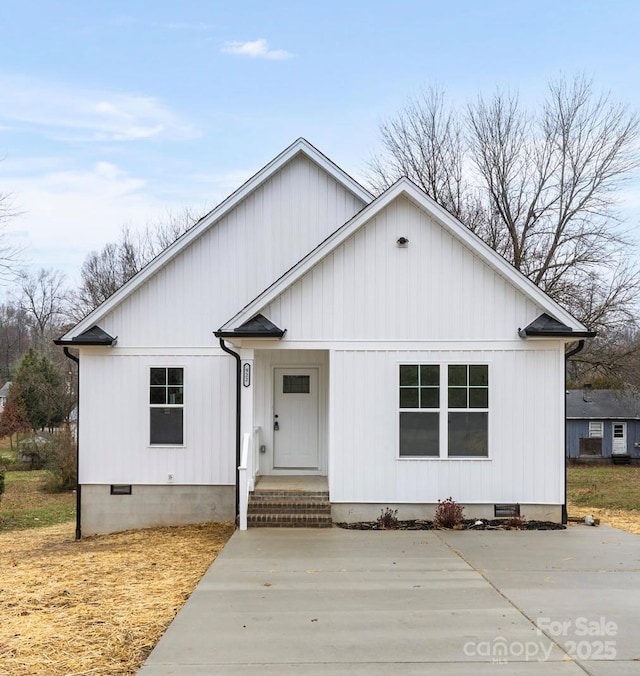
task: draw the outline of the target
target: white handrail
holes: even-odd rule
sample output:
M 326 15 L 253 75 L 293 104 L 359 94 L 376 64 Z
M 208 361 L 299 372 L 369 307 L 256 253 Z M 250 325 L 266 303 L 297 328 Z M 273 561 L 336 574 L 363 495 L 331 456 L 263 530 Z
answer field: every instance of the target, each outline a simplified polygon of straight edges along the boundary
M 253 472 L 249 470 L 248 464 L 250 460 L 251 435 L 246 432 L 243 436 L 241 449 L 240 464 L 238 468 L 239 480 L 239 526 L 240 530 L 247 530 L 247 525 L 248 500 L 249 492 L 249 478 Z

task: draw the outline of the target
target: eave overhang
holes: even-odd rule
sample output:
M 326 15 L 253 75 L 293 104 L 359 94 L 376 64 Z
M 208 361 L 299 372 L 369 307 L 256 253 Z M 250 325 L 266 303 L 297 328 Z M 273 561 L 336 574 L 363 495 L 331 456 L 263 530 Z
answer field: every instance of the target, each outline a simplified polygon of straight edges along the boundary
M 519 336 L 524 339 L 531 338 L 566 338 L 575 339 L 592 338 L 596 336 L 598 332 L 587 330 L 583 331 L 575 330 L 559 321 L 546 313 L 543 313 L 526 327 L 523 329 L 519 328 L 518 331 Z
M 253 317 L 238 327 L 232 330 L 227 330 L 221 329 L 213 333 L 218 338 L 226 338 L 230 339 L 237 338 L 257 338 L 280 339 L 285 335 L 286 330 L 281 329 L 268 319 L 261 314 L 258 314 Z
M 116 345 L 117 341 L 117 337 L 114 338 L 98 326 L 94 325 L 79 335 L 68 340 L 61 339 L 53 340 L 54 344 L 62 346 L 72 346 L 76 347 L 91 346 L 105 346 L 112 347 Z

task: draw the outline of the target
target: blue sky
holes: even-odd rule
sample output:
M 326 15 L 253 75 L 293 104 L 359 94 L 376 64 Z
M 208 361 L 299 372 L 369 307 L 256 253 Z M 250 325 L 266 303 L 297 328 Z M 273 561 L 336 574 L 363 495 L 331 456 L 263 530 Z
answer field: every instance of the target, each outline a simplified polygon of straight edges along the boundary
M 458 104 L 499 87 L 518 89 L 524 100 L 534 103 L 543 96 L 548 79 L 584 73 L 597 85 L 640 112 L 640 2 L 618 0 L 462 1 L 287 2 L 153 1 L 4 0 L 0 9 L 0 193 L 11 192 L 17 216 L 9 223 L 9 237 L 25 245 L 28 262 L 35 267 L 57 267 L 75 279 L 88 252 L 116 239 L 123 224 L 135 229 L 186 206 L 201 212 L 214 205 L 294 140 L 302 135 L 355 177 L 364 181 L 366 161 L 378 146 L 378 126 L 424 86 L 440 83 Z M 624 194 L 632 221 L 640 211 L 640 191 L 629 190 Z

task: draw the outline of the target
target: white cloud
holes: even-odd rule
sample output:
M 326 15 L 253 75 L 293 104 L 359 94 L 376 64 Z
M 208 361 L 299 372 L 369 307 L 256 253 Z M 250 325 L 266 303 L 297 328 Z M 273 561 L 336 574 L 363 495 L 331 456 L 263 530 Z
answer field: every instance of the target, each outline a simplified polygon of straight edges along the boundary
M 87 254 L 92 250 L 100 250 L 107 242 L 116 240 L 123 225 L 129 225 L 134 229 L 142 228 L 149 222 L 163 219 L 169 210 L 179 211 L 181 204 L 174 204 L 154 196 L 146 181 L 129 174 L 110 162 L 100 161 L 90 168 L 83 170 L 66 170 L 35 172 L 29 176 L 3 176 L 3 186 L 12 194 L 14 211 L 20 213 L 9 221 L 7 231 L 14 233 L 12 239 L 26 247 L 26 255 L 35 267 L 57 267 L 71 276 L 76 276 Z
M 267 40 L 262 38 L 254 41 L 248 41 L 244 42 L 236 41 L 229 41 L 225 43 L 221 49 L 223 53 L 248 57 L 251 58 L 257 58 L 271 60 L 285 60 L 293 57 L 293 54 L 284 50 L 278 50 L 270 49 Z
M 200 135 L 192 126 L 182 121 L 157 98 L 135 94 L 93 89 L 74 88 L 68 85 L 22 77 L 0 75 L 0 122 L 39 129 L 49 137 L 67 141 L 130 141 L 155 138 L 194 138 Z

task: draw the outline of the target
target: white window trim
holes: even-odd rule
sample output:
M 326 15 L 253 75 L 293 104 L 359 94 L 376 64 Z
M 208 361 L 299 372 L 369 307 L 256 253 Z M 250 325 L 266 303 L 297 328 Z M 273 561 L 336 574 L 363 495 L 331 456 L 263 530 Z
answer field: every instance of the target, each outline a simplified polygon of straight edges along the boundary
M 187 416 L 186 409 L 187 397 L 186 376 L 187 370 L 185 366 L 180 364 L 151 364 L 146 367 L 146 386 L 147 408 L 147 448 L 151 449 L 172 448 L 182 448 L 186 447 Z M 150 388 L 150 374 L 152 368 L 160 368 L 165 369 L 180 368 L 183 372 L 183 404 L 152 404 L 149 402 Z M 182 431 L 183 441 L 181 444 L 152 444 L 150 440 L 151 424 L 151 410 L 154 408 L 181 408 L 183 411 L 182 423 L 183 427 Z
M 492 460 L 491 453 L 491 401 L 492 365 L 490 361 L 484 360 L 474 361 L 470 360 L 437 362 L 414 360 L 404 360 L 395 362 L 396 430 L 396 460 L 403 461 L 411 461 L 486 462 Z M 474 409 L 448 408 L 448 367 L 456 365 L 465 366 L 478 365 L 487 366 L 489 386 L 489 407 Z M 440 376 L 439 384 L 440 404 L 439 408 L 430 409 L 426 408 L 400 408 L 399 401 L 399 370 L 402 365 L 411 366 L 422 365 L 439 366 Z M 448 456 L 448 412 L 467 412 L 487 412 L 487 456 Z M 400 456 L 400 412 L 437 412 L 439 416 L 439 456 Z

